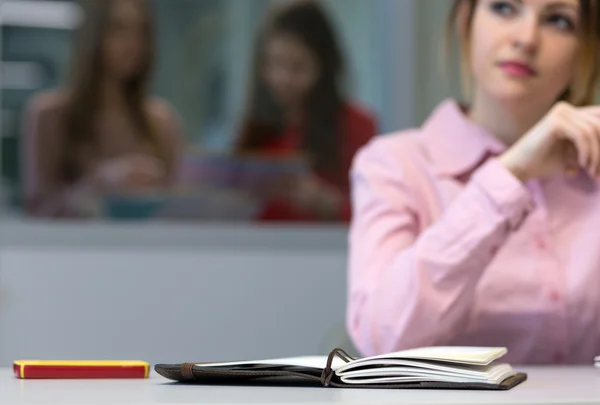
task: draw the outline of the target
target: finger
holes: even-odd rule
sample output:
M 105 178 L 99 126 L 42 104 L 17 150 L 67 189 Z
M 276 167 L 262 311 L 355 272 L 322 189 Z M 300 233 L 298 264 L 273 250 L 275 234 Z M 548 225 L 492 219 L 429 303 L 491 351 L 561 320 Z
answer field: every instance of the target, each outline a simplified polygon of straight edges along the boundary
M 592 106 L 589 106 L 577 108 L 577 112 L 578 111 L 585 114 L 590 114 L 597 117 L 600 117 L 600 106 L 596 105 Z
M 580 114 L 578 120 L 582 125 L 586 125 L 593 137 L 593 142 L 597 145 L 599 155 L 598 160 L 593 168 L 594 176 L 600 175 L 600 118 L 589 114 Z
M 594 124 L 589 122 L 589 119 L 582 114 L 576 114 L 570 122 L 575 131 L 577 131 L 580 137 L 584 138 L 589 152 L 589 159 L 582 168 L 585 168 L 592 177 L 595 177 L 598 166 L 600 162 L 600 146 L 598 142 L 598 138 Z
M 135 171 L 140 171 L 149 175 L 156 176 L 162 176 L 166 172 L 164 165 L 157 159 L 147 156 L 143 156 L 129 161 L 131 169 Z
M 562 136 L 566 139 L 570 140 L 574 145 L 577 150 L 577 158 L 579 167 L 583 168 L 587 168 L 591 159 L 591 148 L 590 144 L 589 137 L 585 136 L 578 127 L 571 122 L 567 121 L 563 121 L 561 127 Z
M 155 186 L 160 183 L 160 178 L 153 176 L 149 176 L 141 174 L 129 177 L 128 182 L 131 187 L 151 187 Z
M 106 186 L 110 187 L 114 187 L 121 183 L 123 178 L 125 174 L 124 169 L 121 164 L 115 163 L 110 164 L 106 162 L 97 168 L 97 175 Z
M 143 172 L 148 176 L 156 178 L 157 177 L 161 177 L 165 175 L 166 174 L 166 170 L 161 166 L 145 166 L 147 167 L 142 167 Z
M 571 141 L 565 141 L 561 146 L 562 160 L 563 168 L 568 175 L 575 175 L 579 171 L 578 156 L 577 149 Z
M 161 164 L 161 161 L 156 157 L 148 154 L 140 153 L 132 153 L 134 154 L 130 154 L 122 156 L 121 159 L 130 162 L 134 162 L 138 164 Z
M 600 139 L 600 115 L 594 113 L 587 111 L 589 112 L 582 112 L 581 115 L 581 119 L 584 120 L 592 125 L 598 136 Z

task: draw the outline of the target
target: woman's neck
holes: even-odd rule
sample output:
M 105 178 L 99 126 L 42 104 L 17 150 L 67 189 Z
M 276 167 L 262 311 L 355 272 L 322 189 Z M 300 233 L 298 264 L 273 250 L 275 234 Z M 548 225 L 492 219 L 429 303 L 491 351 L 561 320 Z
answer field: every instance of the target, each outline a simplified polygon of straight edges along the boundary
M 297 106 L 292 106 L 285 109 L 284 115 L 286 123 L 290 125 L 297 125 L 301 124 L 304 118 L 304 112 L 302 107 L 299 105 Z
M 512 145 L 539 121 L 547 112 L 552 107 L 535 103 L 522 103 L 511 101 L 498 101 L 479 92 L 478 91 L 468 113 L 469 118 L 476 124 L 495 136 L 500 141 L 508 147 Z
M 112 78 L 105 78 L 102 80 L 101 91 L 101 108 L 110 110 L 114 109 L 118 109 L 123 108 L 126 102 L 123 91 L 122 85 L 119 81 Z

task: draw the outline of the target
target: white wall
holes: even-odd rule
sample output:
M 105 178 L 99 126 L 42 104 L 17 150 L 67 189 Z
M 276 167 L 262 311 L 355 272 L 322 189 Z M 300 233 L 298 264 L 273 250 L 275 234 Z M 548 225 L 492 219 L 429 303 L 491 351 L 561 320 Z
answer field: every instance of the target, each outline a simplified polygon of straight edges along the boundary
M 437 105 L 444 99 L 448 97 L 461 98 L 461 85 L 459 79 L 456 52 L 452 53 L 450 60 L 445 57 L 445 35 L 446 23 L 452 0 L 421 0 L 416 2 L 415 27 L 417 42 L 415 57 L 416 66 L 415 75 L 418 89 L 415 93 L 416 122 L 420 125 Z
M 0 368 L 19 358 L 66 359 L 142 359 L 152 363 L 163 362 L 274 357 L 325 353 L 334 346 L 345 345 L 343 330 L 346 287 L 346 256 L 344 247 L 345 231 L 294 230 L 262 230 L 224 229 L 210 242 L 211 229 L 179 229 L 166 226 L 161 235 L 147 236 L 160 227 L 108 225 L 95 231 L 79 226 L 84 233 L 78 243 L 74 238 L 69 246 L 59 239 L 46 238 L 52 234 L 69 236 L 78 226 L 59 228 L 55 233 L 47 225 L 26 227 L 24 233 L 11 226 L 3 228 L 0 247 Z M 193 247 L 193 233 L 197 234 L 198 245 Z M 257 234 L 254 238 L 247 238 L 249 232 Z
M 354 96 L 379 116 L 379 127 L 381 132 L 385 133 L 415 125 L 415 65 L 414 61 L 416 28 L 415 24 L 416 0 L 324 0 L 325 4 L 329 7 L 348 58 L 350 88 Z

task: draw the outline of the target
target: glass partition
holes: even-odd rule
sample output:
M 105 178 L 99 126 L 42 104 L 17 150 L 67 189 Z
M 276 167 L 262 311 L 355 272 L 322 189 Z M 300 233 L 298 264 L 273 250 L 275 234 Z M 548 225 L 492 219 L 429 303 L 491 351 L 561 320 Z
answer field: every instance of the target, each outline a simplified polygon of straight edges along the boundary
M 411 64 L 398 59 L 399 28 L 383 28 L 377 23 L 399 11 L 398 1 L 330 0 L 307 2 L 256 0 L 46 1 L 13 0 L 4 2 L 1 25 L 1 202 L 4 215 L 32 218 L 228 221 L 245 222 L 346 223 L 350 216 L 348 174 L 353 155 L 374 135 L 410 125 L 415 114 L 410 103 L 397 106 L 400 68 L 412 70 Z

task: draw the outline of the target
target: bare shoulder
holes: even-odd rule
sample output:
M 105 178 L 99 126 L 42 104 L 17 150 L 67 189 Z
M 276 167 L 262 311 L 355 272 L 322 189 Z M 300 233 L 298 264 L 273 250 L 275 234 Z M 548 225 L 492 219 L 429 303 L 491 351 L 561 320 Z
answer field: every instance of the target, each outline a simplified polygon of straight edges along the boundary
M 185 136 L 182 121 L 178 113 L 166 100 L 156 97 L 148 100 L 146 108 L 152 125 L 157 135 L 162 141 L 165 147 L 178 149 L 185 141 Z
M 149 99 L 146 107 L 151 119 L 155 122 L 161 124 L 178 122 L 179 118 L 175 110 L 172 105 L 165 100 L 158 97 L 154 97 Z
M 26 109 L 28 116 L 52 116 L 63 111 L 67 101 L 66 91 L 61 90 L 53 90 L 39 93 L 30 98 L 27 103 Z

